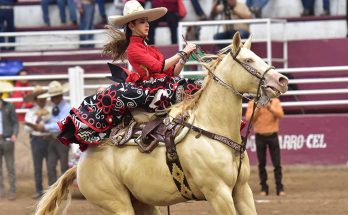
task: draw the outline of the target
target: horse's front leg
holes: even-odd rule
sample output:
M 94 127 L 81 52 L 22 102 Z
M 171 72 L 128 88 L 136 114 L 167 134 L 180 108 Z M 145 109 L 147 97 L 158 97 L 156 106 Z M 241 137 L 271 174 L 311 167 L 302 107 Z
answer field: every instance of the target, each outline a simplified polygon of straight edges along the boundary
M 241 168 L 240 173 L 235 186 L 233 190 L 232 196 L 234 200 L 236 209 L 238 213 L 238 214 L 245 215 L 252 215 L 257 214 L 255 207 L 255 204 L 252 191 L 248 183 L 250 175 L 250 170 L 249 159 L 247 153 L 245 153 L 244 159 L 243 159 Z
M 207 200 L 212 206 L 214 210 L 217 215 L 236 215 L 236 210 L 234 206 L 234 204 L 231 193 L 232 193 L 231 189 L 225 184 L 219 184 L 221 185 L 213 184 L 211 185 L 213 186 L 204 188 L 203 187 L 202 191 Z
M 232 194 L 235 204 L 235 206 L 238 212 L 238 214 L 245 215 L 255 215 L 257 214 L 254 201 L 253 194 L 249 185 L 247 184 L 249 183 L 244 183 L 244 184 L 236 186 L 234 190 L 233 191 L 233 196 Z

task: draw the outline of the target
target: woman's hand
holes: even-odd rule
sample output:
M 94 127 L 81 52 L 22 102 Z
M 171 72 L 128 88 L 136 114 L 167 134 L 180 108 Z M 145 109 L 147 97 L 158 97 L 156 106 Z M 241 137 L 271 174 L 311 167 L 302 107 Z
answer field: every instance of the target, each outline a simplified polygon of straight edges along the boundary
M 188 43 L 183 50 L 187 55 L 188 57 L 195 49 L 196 51 L 196 45 L 192 43 Z

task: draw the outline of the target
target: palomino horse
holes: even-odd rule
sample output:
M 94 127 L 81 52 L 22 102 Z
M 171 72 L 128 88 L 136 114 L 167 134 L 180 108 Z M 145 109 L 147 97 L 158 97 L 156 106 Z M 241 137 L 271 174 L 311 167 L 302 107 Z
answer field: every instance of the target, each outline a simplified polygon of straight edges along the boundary
M 103 208 L 106 213 L 123 215 L 144 214 L 161 214 L 157 206 L 170 205 L 181 202 L 186 201 L 177 189 L 166 164 L 165 147 L 159 146 L 149 154 L 140 153 L 136 147 L 129 146 L 120 148 L 108 145 L 102 146 L 90 146 L 80 159 L 77 167 L 68 170 L 48 191 L 40 201 L 37 208 L 36 214 L 57 214 L 57 207 L 69 192 L 68 189 L 76 177 L 81 192 L 89 201 Z M 278 73 L 250 50 L 251 42 L 250 37 L 243 46 L 238 32 L 233 38 L 233 43 L 222 51 L 219 55 L 212 57 L 212 62 L 206 64 L 211 71 L 207 77 L 201 91 L 192 99 L 191 111 L 195 118 L 193 124 L 196 126 L 216 134 L 222 135 L 241 144 L 240 123 L 242 116 L 242 94 L 256 94 L 261 91 L 269 98 L 278 96 L 282 93 L 286 92 L 288 81 L 286 77 Z M 240 158 L 240 153 L 220 142 L 202 135 L 198 139 L 195 131 L 190 130 L 177 147 L 177 152 L 190 188 L 197 199 L 206 200 L 210 203 L 216 213 L 220 215 L 250 214 L 256 214 L 255 206 L 252 192 L 248 184 L 250 168 L 247 152 Z M 171 110 L 170 115 L 180 112 L 183 108 L 178 105 Z M 239 169 L 240 160 L 242 161 Z

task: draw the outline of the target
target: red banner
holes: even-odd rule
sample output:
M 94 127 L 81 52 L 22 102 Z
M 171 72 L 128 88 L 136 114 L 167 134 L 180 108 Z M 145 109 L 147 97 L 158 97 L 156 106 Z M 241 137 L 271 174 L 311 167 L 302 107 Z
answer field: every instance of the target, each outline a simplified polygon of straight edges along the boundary
M 348 114 L 332 114 L 330 115 L 293 115 L 285 116 L 280 122 L 280 129 L 279 136 L 281 152 L 281 158 L 282 164 L 321 164 L 325 165 L 348 164 Z M 247 148 L 251 164 L 257 164 L 255 141 L 255 137 L 252 133 L 248 140 Z M 268 164 L 272 165 L 268 153 Z

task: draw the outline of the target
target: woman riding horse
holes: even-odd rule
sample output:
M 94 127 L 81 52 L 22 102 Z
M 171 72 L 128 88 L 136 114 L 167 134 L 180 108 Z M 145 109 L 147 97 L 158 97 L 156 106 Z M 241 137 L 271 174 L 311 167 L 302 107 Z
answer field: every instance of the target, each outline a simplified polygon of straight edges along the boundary
M 127 55 L 128 60 L 134 69 L 134 72 L 130 72 L 125 69 L 123 69 L 128 75 L 126 82 L 122 82 L 116 83 L 110 86 L 102 92 L 95 95 L 87 96 L 78 109 L 72 109 L 69 116 L 60 122 L 61 134 L 57 137 L 63 144 L 68 145 L 72 143 L 79 143 L 82 150 L 85 150 L 89 144 L 99 144 L 102 139 L 108 137 L 110 130 L 121 122 L 125 116 L 129 116 L 131 111 L 136 108 L 141 108 L 147 111 L 162 111 L 173 104 L 182 100 L 182 94 L 191 95 L 198 91 L 201 87 L 201 81 L 185 79 L 178 76 L 180 73 L 188 57 L 196 48 L 196 44 L 187 44 L 184 49 L 168 59 L 164 59 L 163 55 L 155 48 L 147 45 L 146 42 L 149 30 L 149 22 L 157 19 L 166 14 L 167 9 L 163 7 L 146 10 L 135 0 L 127 1 L 124 7 L 123 16 L 113 16 L 109 17 L 110 24 L 120 26 L 124 25 L 124 33 L 115 29 L 111 26 L 108 26 L 112 40 L 104 46 L 104 53 L 111 55 L 113 60 L 123 59 Z
M 199 200 L 208 200 L 216 215 L 255 215 L 256 211 L 252 192 L 248 184 L 250 172 L 249 158 L 242 141 L 239 129 L 242 116 L 242 99 L 245 94 L 252 95 L 254 94 L 269 98 L 276 97 L 286 92 L 288 82 L 287 78 L 268 65 L 250 50 L 251 37 L 242 45 L 240 35 L 236 33 L 230 46 L 223 50 L 207 64 L 208 74 L 200 91 L 194 95 L 190 101 L 185 102 L 185 107 L 189 108 L 193 120 L 190 125 L 191 129 L 180 133 L 181 141 L 177 144 L 176 149 L 182 168 L 173 168 L 173 175 L 169 170 L 166 161 L 166 148 L 162 146 L 157 147 L 150 153 L 140 153 L 137 147 L 130 141 L 126 147 L 114 147 L 108 138 L 102 142 L 110 143 L 99 146 L 89 146 L 80 158 L 77 167 L 73 167 L 64 173 L 57 181 L 45 194 L 37 205 L 36 215 L 55 214 L 59 211 L 59 206 L 68 195 L 75 179 L 81 192 L 88 201 L 100 207 L 108 214 L 137 215 L 160 215 L 158 207 L 188 201 L 182 194 L 187 188 L 183 179 L 185 175 L 192 194 Z M 184 108 L 183 103 L 173 107 L 168 115 L 174 116 Z M 182 189 L 178 190 L 177 183 Z M 199 128 L 201 132 L 193 128 Z

